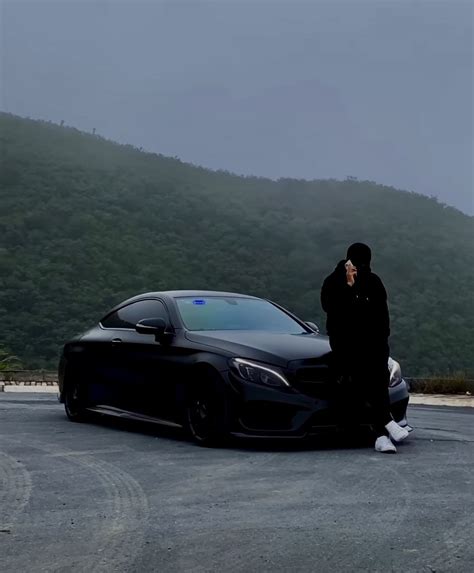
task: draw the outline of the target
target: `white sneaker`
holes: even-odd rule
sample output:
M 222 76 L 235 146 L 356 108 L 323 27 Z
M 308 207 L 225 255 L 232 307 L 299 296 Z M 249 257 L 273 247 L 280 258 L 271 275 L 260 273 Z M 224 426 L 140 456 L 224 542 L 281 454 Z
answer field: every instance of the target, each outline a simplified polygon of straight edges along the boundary
M 378 437 L 375 443 L 375 451 L 385 453 L 396 453 L 397 451 L 395 446 L 387 436 L 381 436 L 379 437 Z
M 414 429 L 414 428 L 410 426 L 407 422 L 406 418 L 404 418 L 396 423 L 398 424 L 398 425 L 406 430 L 411 433 Z
M 401 442 L 408 437 L 409 433 L 407 430 L 399 426 L 396 422 L 392 420 L 385 427 L 389 434 L 391 439 L 397 442 Z

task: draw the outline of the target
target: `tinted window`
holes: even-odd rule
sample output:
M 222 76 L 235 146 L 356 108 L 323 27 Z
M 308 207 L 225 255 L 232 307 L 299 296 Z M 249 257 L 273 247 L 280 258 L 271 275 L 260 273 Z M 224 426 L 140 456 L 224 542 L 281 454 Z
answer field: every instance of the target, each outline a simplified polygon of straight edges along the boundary
M 167 322 L 169 322 L 167 313 L 163 303 L 156 300 L 143 300 L 126 306 L 111 314 L 101 321 L 102 325 L 107 328 L 130 328 L 134 329 L 137 323 L 141 320 L 147 318 L 162 318 Z
M 282 333 L 297 334 L 307 332 L 301 325 L 274 305 L 264 300 L 239 297 L 184 297 L 176 299 L 178 308 L 185 326 L 190 330 L 256 330 Z

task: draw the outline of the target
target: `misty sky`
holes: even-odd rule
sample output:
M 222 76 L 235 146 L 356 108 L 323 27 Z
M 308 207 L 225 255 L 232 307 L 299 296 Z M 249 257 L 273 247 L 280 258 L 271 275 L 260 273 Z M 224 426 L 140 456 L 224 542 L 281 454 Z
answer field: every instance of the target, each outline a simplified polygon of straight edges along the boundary
M 0 109 L 16 114 L 66 123 L 123 142 L 213 168 L 272 177 L 321 178 L 354 176 L 430 195 L 473 215 L 473 2 L 429 0 L 323 1 L 268 0 L 162 1 L 1 1 Z

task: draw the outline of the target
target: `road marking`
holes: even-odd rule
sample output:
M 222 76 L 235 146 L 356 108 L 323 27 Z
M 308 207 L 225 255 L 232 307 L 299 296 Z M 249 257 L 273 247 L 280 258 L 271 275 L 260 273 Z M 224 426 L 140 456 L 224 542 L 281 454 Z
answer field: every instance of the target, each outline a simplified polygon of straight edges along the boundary
M 32 480 L 29 472 L 22 463 L 4 452 L 0 452 L 0 529 L 4 532 L 9 532 L 23 510 L 30 500 L 32 489 Z
M 45 454 L 49 457 L 54 457 L 65 458 L 73 456 L 87 456 L 100 454 L 119 453 L 125 453 L 127 449 L 125 448 L 106 448 L 102 449 L 98 449 L 81 451 L 70 451 L 58 453 Z
M 118 571 L 128 570 L 128 566 L 141 553 L 144 542 L 144 534 L 150 511 L 147 497 L 139 483 L 127 472 L 117 465 L 92 457 L 98 450 L 81 451 L 76 452 L 52 445 L 44 445 L 37 438 L 29 441 L 29 446 L 38 450 L 46 457 L 55 457 L 66 463 L 72 463 L 91 473 L 91 478 L 96 478 L 101 486 L 102 494 L 100 498 L 101 512 L 106 518 L 97 517 L 96 523 L 88 523 L 91 530 L 91 549 L 89 553 L 81 556 L 81 570 L 92 572 L 99 571 L 108 571 L 112 562 Z M 13 436 L 9 443 L 23 444 L 21 440 Z M 13 497 L 11 488 L 4 490 L 7 497 Z M 48 560 L 48 570 L 54 570 L 53 564 Z M 125 449 L 121 448 L 115 450 L 123 454 Z M 121 551 L 126 543 L 127 552 Z M 103 452 L 113 452 L 112 447 Z M 28 492 L 28 499 L 31 492 L 31 486 Z M 73 569 L 76 563 L 71 563 Z

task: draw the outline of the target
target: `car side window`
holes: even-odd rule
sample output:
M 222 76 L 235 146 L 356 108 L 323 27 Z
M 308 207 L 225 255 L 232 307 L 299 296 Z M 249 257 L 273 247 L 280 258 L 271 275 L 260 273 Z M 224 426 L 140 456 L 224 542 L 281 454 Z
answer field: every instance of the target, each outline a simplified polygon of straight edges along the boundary
M 162 318 L 168 323 L 169 321 L 168 314 L 164 305 L 161 301 L 149 299 L 136 302 L 128 305 L 110 314 L 100 321 L 104 328 L 121 328 L 134 329 L 137 323 L 141 320 L 147 318 Z

